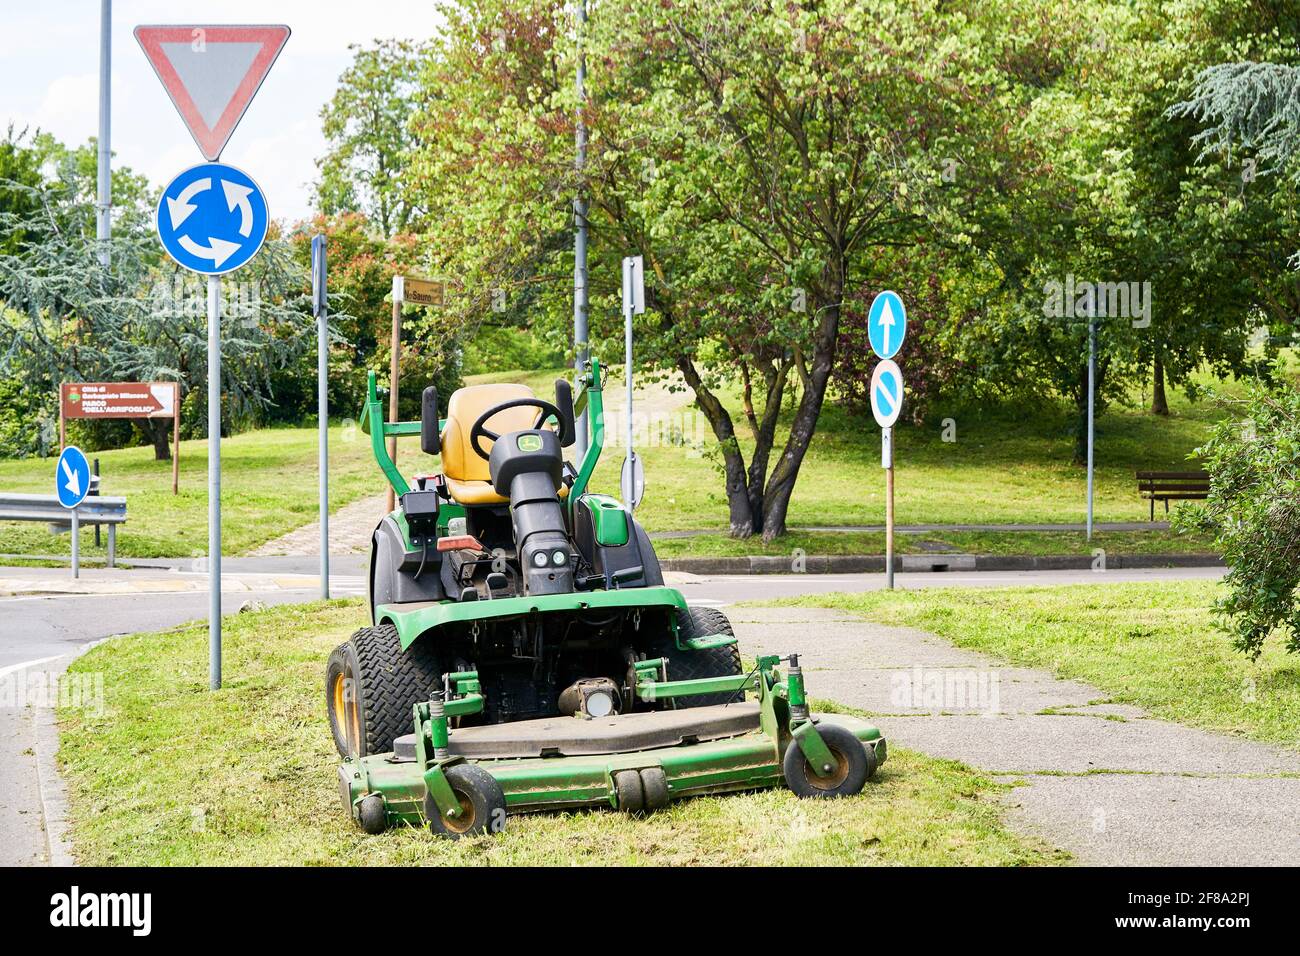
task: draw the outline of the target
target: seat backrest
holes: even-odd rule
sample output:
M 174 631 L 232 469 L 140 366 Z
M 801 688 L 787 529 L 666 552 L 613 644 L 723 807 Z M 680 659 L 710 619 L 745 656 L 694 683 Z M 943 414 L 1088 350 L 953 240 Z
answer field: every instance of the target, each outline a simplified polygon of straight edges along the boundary
M 447 419 L 441 438 L 442 467 L 445 476 L 460 481 L 489 481 L 489 463 L 474 451 L 470 443 L 470 431 L 477 418 L 492 406 L 515 399 L 535 397 L 533 391 L 525 385 L 501 383 L 469 386 L 456 390 L 449 399 Z M 488 429 L 499 434 L 530 429 L 540 412 L 535 406 L 506 409 L 484 423 Z M 485 438 L 479 444 L 490 453 L 493 443 Z

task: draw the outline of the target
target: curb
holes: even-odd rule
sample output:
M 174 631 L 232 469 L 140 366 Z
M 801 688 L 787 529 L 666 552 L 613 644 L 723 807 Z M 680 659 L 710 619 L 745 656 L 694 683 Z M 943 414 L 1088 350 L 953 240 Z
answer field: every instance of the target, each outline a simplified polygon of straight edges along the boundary
M 725 575 L 806 573 L 813 574 L 844 574 L 884 572 L 886 564 L 883 555 L 809 555 L 801 559 L 803 567 L 796 569 L 794 560 L 784 556 L 751 555 L 734 557 L 696 557 L 661 559 L 662 570 L 688 573 Z M 991 571 L 1091 570 L 1095 559 L 1090 555 L 988 555 L 925 553 L 895 556 L 895 570 L 907 572 Z M 1107 570 L 1173 567 L 1225 567 L 1221 557 L 1213 554 L 1139 554 L 1135 555 L 1106 555 Z
M 41 803 L 48 853 L 48 867 L 71 867 L 76 865 L 69 836 L 69 813 L 66 784 L 57 769 L 57 755 L 59 744 L 59 733 L 55 707 L 40 707 L 33 710 L 35 730 L 35 753 L 38 791 Z M 62 676 L 70 663 L 93 644 L 74 654 L 65 656 L 55 661 L 49 671 Z

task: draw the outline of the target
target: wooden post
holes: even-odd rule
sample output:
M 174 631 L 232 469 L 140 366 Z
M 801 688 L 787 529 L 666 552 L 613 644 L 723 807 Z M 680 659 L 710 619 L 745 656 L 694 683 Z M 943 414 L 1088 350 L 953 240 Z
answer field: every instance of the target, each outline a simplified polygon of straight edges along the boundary
M 389 422 L 399 421 L 399 392 L 400 332 L 403 292 L 402 276 L 395 276 L 393 282 L 392 329 L 391 342 Z M 395 491 L 390 485 L 387 491 L 387 512 L 391 513 L 396 507 Z M 397 462 L 397 442 L 394 436 L 389 438 L 389 455 L 395 466 Z
M 173 426 L 174 432 L 173 445 L 174 443 L 172 474 L 174 495 L 178 494 L 179 459 L 180 443 L 179 431 L 180 421 L 180 388 L 179 383 L 174 383 L 174 415 Z

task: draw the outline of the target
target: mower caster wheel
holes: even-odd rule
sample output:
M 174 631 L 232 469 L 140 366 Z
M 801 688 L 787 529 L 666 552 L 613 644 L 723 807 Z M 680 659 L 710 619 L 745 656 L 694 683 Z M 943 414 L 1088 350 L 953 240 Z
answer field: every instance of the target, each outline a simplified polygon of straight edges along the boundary
M 361 800 L 357 808 L 359 825 L 364 832 L 371 835 L 376 835 L 387 829 L 388 825 L 386 806 L 383 797 L 378 794 L 370 794 Z
M 641 769 L 640 775 L 644 797 L 644 807 L 646 811 L 655 811 L 665 808 L 670 802 L 668 783 L 664 770 L 658 766 Z
M 501 833 L 506 827 L 506 800 L 501 785 L 492 775 L 477 765 L 460 763 L 445 768 L 444 773 L 460 805 L 461 813 L 457 818 L 444 818 L 430 794 L 426 793 L 424 800 L 424 810 L 431 832 L 438 836 L 454 840 L 484 833 Z
M 613 773 L 613 779 L 617 800 L 617 808 L 621 811 L 628 813 L 638 813 L 646 809 L 645 791 L 642 779 L 641 773 L 636 770 L 624 770 Z
M 783 758 L 783 769 L 787 785 L 800 798 L 830 798 L 857 794 L 862 790 L 867 779 L 875 772 L 877 764 L 874 752 L 850 731 L 835 724 L 821 724 L 816 729 L 837 763 L 827 772 L 823 767 L 820 774 L 811 767 L 796 740 L 790 743 Z

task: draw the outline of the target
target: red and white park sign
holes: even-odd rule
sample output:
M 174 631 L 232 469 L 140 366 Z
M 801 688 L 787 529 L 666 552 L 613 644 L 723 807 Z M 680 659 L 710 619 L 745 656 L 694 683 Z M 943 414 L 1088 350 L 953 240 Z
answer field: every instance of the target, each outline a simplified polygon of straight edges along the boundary
M 283 25 L 141 25 L 133 33 L 207 161 L 216 161 L 289 37 L 290 27 Z

